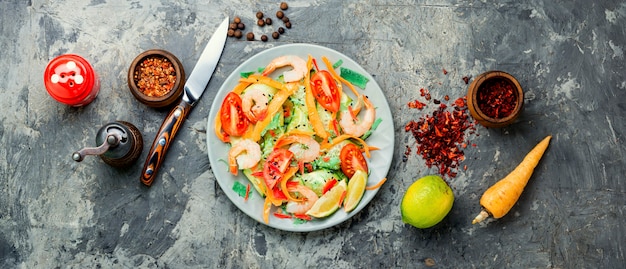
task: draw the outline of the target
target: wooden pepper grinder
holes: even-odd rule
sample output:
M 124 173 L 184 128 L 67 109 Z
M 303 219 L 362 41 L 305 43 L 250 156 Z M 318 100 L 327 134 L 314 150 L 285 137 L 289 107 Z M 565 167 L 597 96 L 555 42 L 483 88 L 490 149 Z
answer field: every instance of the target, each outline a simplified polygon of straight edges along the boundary
M 137 128 L 131 123 L 123 121 L 116 121 L 107 124 L 100 128 L 96 136 L 96 143 L 97 147 L 87 147 L 73 153 L 72 159 L 77 162 L 81 162 L 86 155 L 99 155 L 104 162 L 114 167 L 126 167 L 132 165 L 139 157 L 143 149 L 143 139 L 141 134 Z

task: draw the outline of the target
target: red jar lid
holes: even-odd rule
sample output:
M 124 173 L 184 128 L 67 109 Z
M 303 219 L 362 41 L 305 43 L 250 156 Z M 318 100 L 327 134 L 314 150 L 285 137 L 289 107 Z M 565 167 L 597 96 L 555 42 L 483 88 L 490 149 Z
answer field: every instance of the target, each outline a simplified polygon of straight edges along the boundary
M 56 100 L 62 103 L 73 106 L 82 106 L 91 102 L 96 96 L 100 87 L 98 78 L 91 65 L 85 59 L 78 55 L 72 54 L 65 54 L 55 58 L 49 62 L 44 73 L 44 81 L 46 89 L 51 96 Z

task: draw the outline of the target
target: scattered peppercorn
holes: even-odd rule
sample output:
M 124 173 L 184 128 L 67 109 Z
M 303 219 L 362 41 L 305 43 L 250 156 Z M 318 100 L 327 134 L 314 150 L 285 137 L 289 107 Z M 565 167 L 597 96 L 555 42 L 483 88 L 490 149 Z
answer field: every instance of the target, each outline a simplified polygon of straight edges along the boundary
M 286 28 L 290 29 L 291 27 L 291 22 L 286 22 L 285 25 Z
M 238 38 L 238 39 L 242 37 L 242 35 L 243 35 L 241 30 L 235 30 L 234 36 L 236 37 L 234 38 Z
M 229 24 L 229 29 L 235 30 L 236 28 L 237 30 L 237 23 L 233 23 L 235 22 Z
M 245 24 L 240 22 L 239 24 L 238 22 L 238 27 L 237 28 L 241 30 L 244 30 L 245 28 Z
M 256 17 L 259 19 L 262 19 L 264 15 L 261 11 L 260 11 L 256 13 Z
M 267 42 L 268 40 L 268 36 L 264 34 L 264 35 L 261 36 L 261 40 L 264 42 Z
M 278 11 L 276 13 L 276 17 L 279 19 L 281 19 L 285 16 L 284 15 L 283 11 Z
M 241 23 L 241 19 L 239 17 L 235 17 L 233 21 L 236 25 L 237 24 Z
M 280 5 L 280 9 L 283 10 L 287 10 L 288 8 L 288 6 L 286 2 L 281 2 Z
M 234 36 L 235 32 L 235 30 L 231 29 L 229 29 L 227 33 L 227 36 L 232 37 Z
M 280 35 L 279 33 L 275 31 L 275 32 L 272 33 L 272 37 L 275 39 L 278 39 Z
M 279 27 L 278 29 L 278 33 L 280 34 L 284 34 L 285 30 L 283 27 Z
M 259 19 L 257 22 L 257 25 L 262 27 L 266 24 L 265 23 L 263 19 Z
M 267 25 L 271 25 L 272 23 L 272 19 L 270 18 L 266 18 L 265 21 L 266 26 Z
M 286 23 L 290 21 L 288 17 L 286 16 L 285 15 L 282 19 L 283 22 Z
M 253 41 L 254 39 L 254 33 L 250 32 L 248 32 L 246 36 L 247 40 L 249 41 Z

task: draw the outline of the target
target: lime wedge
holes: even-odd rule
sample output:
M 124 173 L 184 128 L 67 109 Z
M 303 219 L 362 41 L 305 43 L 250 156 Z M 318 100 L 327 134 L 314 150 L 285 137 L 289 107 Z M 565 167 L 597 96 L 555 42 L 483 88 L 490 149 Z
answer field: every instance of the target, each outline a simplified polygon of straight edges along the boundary
M 316 218 L 323 218 L 328 216 L 334 213 L 340 207 L 341 203 L 341 199 L 343 198 L 347 188 L 347 184 L 345 180 L 341 180 L 334 187 L 324 194 L 318 199 L 310 210 L 306 212 L 306 214 Z
M 367 183 L 368 175 L 365 171 L 358 169 L 355 173 L 350 179 L 347 186 L 347 191 L 345 199 L 343 202 L 344 210 L 346 212 L 350 212 L 356 208 L 363 196 L 365 192 L 365 188 Z

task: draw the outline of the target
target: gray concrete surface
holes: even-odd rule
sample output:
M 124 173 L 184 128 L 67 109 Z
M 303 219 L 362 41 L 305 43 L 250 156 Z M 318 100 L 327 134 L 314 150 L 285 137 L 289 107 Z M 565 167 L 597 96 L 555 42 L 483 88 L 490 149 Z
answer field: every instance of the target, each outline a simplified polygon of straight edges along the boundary
M 107 121 L 127 120 L 139 127 L 149 145 L 167 111 L 151 109 L 137 102 L 127 89 L 125 76 L 129 64 L 138 53 L 151 48 L 167 49 L 177 55 L 187 70 L 191 70 L 211 32 L 225 16 L 241 16 L 258 37 L 264 30 L 254 25 L 254 13 L 260 10 L 272 15 L 279 8 L 276 1 L 219 1 L 11 0 L 0 2 L 0 216 L 0 268 L 426 268 L 426 258 L 433 259 L 436 268 L 624 268 L 626 248 L 626 201 L 625 160 L 626 73 L 624 51 L 626 44 L 626 1 L 481 1 L 477 0 L 381 1 L 290 1 L 288 13 L 294 27 L 279 39 L 265 43 L 228 39 L 221 61 L 204 95 L 183 126 L 153 187 L 145 188 L 138 180 L 147 149 L 135 165 L 127 169 L 113 169 L 94 157 L 77 164 L 70 159 L 72 151 L 93 143 L 96 130 Z M 288 43 L 311 43 L 329 47 L 348 55 L 372 74 L 385 93 L 394 116 L 396 145 L 389 179 L 371 203 L 355 217 L 333 228 L 311 233 L 283 232 L 255 222 L 237 209 L 216 184 L 205 142 L 207 116 L 216 91 L 228 75 L 248 57 L 271 47 Z M 422 231 L 401 223 L 399 205 L 404 190 L 419 176 L 434 173 L 415 152 L 403 163 L 405 147 L 415 147 L 415 139 L 403 130 L 406 123 L 430 112 L 408 109 L 406 103 L 419 97 L 419 88 L 428 88 L 435 98 L 464 96 L 467 87 L 461 78 L 496 68 L 517 76 L 526 92 L 524 113 L 516 124 L 500 130 L 479 127 L 463 163 L 468 169 L 449 181 L 457 196 L 452 210 L 440 225 Z M 478 198 L 487 187 L 514 167 L 534 144 L 549 133 L 555 138 L 518 203 L 505 218 L 482 225 L 470 225 L 479 208 Z M 77 53 L 90 60 L 101 77 L 102 89 L 96 100 L 84 108 L 71 108 L 53 101 L 43 87 L 43 70 L 50 59 L 63 53 Z

